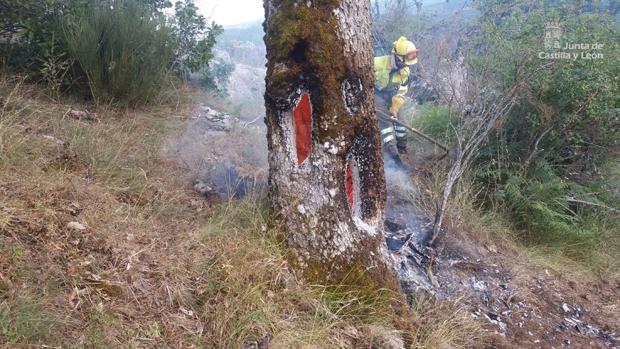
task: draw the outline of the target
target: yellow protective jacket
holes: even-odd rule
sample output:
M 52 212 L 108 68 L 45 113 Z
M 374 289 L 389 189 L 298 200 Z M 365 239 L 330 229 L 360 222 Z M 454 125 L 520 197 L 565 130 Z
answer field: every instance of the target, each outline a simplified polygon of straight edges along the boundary
M 392 98 L 390 107 L 390 111 L 393 115 L 397 116 L 400 109 L 405 102 L 405 98 L 404 97 L 408 90 L 408 85 L 411 72 L 409 67 L 404 67 L 399 70 L 395 70 L 394 55 L 378 56 L 374 58 L 375 88 L 383 92 L 387 92 L 391 94 Z

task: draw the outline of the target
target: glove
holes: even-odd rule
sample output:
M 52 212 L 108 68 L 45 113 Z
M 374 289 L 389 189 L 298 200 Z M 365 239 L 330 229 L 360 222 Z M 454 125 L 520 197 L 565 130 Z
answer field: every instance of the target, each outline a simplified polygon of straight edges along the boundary
M 391 114 L 395 117 L 398 117 L 398 114 L 401 108 L 405 103 L 406 99 L 402 96 L 397 95 L 392 97 L 392 102 L 389 110 Z

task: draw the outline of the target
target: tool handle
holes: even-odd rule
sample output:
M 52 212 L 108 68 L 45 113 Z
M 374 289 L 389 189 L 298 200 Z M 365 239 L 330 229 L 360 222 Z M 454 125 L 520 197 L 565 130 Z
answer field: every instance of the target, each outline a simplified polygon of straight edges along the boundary
M 449 152 L 449 148 L 440 142 L 431 137 L 412 127 L 406 124 L 392 116 L 388 116 L 388 115 L 380 111 L 377 112 L 381 114 L 380 117 L 386 121 L 392 122 L 399 125 L 404 127 L 413 133 L 414 133 L 437 146 L 443 150 L 447 153 Z

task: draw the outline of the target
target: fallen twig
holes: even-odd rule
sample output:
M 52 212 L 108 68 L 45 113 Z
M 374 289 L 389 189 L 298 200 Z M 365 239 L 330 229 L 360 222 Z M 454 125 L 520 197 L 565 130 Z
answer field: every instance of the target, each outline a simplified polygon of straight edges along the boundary
M 600 207 L 620 214 L 620 210 L 617 209 L 606 205 L 593 202 L 576 199 L 572 197 L 566 197 L 566 200 L 569 202 L 582 204 L 590 206 Z

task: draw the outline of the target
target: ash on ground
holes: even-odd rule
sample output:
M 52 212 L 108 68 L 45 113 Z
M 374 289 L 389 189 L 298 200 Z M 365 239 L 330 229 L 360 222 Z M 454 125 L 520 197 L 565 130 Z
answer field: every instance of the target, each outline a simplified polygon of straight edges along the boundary
M 427 242 L 432 234 L 432 222 L 422 214 L 421 210 L 414 205 L 414 197 L 419 195 L 418 190 L 411 181 L 411 177 L 406 168 L 397 165 L 387 160 L 384 165 L 386 178 L 387 196 L 385 226 L 386 242 L 392 258 L 394 266 L 398 274 L 403 290 L 406 294 L 413 294 L 419 291 L 432 291 L 432 286 L 425 271 L 424 264 L 427 257 L 425 253 Z
M 414 298 L 422 294 L 430 294 L 439 301 L 456 302 L 464 307 L 475 321 L 479 322 L 490 343 L 484 348 L 620 348 L 620 331 L 618 327 L 618 314 L 614 312 L 619 284 L 612 282 L 593 282 L 580 284 L 576 281 L 564 279 L 563 274 L 533 265 L 526 260 L 520 261 L 518 253 L 505 246 L 499 246 L 477 235 L 454 227 L 449 231 L 444 231 L 432 265 L 433 283 L 428 278 L 426 245 L 432 234 L 432 221 L 417 204 L 421 202 L 419 189 L 415 182 L 415 171 L 419 171 L 413 161 L 407 161 L 405 166 L 399 166 L 387 159 L 385 167 L 387 194 L 385 230 L 387 245 L 404 292 Z

